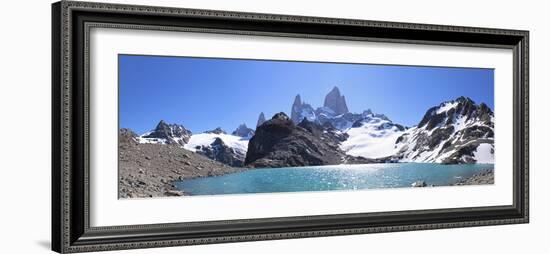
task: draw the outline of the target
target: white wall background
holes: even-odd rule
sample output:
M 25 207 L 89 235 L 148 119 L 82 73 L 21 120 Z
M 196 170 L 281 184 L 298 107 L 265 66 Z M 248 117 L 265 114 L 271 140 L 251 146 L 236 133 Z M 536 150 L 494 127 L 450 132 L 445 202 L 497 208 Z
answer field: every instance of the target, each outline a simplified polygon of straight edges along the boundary
M 118 0 L 113 2 L 136 3 L 225 10 L 336 17 L 378 20 L 502 28 L 525 29 L 531 31 L 531 118 L 531 224 L 362 235 L 241 243 L 126 251 L 121 253 L 305 253 L 374 252 L 394 253 L 398 252 L 421 253 L 507 253 L 511 252 L 542 253 L 547 252 L 549 248 L 545 242 L 550 221 L 550 203 L 547 197 L 550 190 L 548 166 L 543 163 L 550 142 L 547 127 L 550 122 L 546 113 L 550 107 L 549 96 L 550 79 L 547 75 L 550 64 L 550 31 L 545 24 L 548 20 L 548 7 L 544 1 L 486 1 L 466 0 L 450 2 L 421 0 L 375 1 L 371 2 L 346 0 L 332 1 L 306 0 L 249 1 L 243 0 L 226 1 L 222 0 L 157 0 Z M 48 253 L 50 242 L 50 46 L 50 1 L 29 0 L 25 1 L 7 1 L 2 3 L 0 53 L 0 188 L 1 192 L 0 225 L 1 240 L 0 253 Z

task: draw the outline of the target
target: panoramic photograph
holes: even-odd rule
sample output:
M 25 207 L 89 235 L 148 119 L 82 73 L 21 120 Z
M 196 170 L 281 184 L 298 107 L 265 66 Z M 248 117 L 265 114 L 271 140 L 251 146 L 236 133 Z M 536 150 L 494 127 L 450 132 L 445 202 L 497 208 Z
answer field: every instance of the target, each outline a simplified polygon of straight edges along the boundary
M 432 188 L 436 192 L 438 187 L 468 188 L 464 186 L 494 184 L 494 69 L 472 68 L 288 61 L 135 55 L 119 55 L 118 197 L 122 199 L 159 197 L 323 191 L 345 191 L 393 188 Z

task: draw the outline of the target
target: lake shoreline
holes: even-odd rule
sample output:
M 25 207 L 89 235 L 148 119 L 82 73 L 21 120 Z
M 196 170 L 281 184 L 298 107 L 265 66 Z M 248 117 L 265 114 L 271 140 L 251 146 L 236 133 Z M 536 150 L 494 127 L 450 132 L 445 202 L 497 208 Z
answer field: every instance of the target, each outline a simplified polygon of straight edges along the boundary
M 207 158 L 202 155 L 186 150 L 174 145 L 150 144 L 140 144 L 130 139 L 119 143 L 118 198 L 137 198 L 160 197 L 184 196 L 189 194 L 176 188 L 173 182 L 189 179 L 222 175 L 238 172 L 246 169 L 232 167 Z
M 215 177 L 203 177 L 186 179 L 172 183 L 180 190 L 192 195 L 249 194 L 258 193 L 298 192 L 317 191 L 333 191 L 351 189 L 372 189 L 426 187 L 434 187 L 490 184 L 494 183 L 494 164 L 467 164 L 413 163 L 376 163 L 359 165 L 355 164 L 296 167 L 245 169 L 239 172 L 220 175 Z M 396 182 L 378 182 L 382 178 L 393 178 Z M 444 175 L 430 173 L 438 170 L 444 170 Z M 343 186 L 336 186 L 342 182 Z M 411 170 L 417 173 L 410 174 Z M 405 172 L 404 176 L 401 172 Z
M 494 169 L 487 169 L 470 177 L 465 179 L 461 179 L 457 181 L 453 185 L 457 186 L 466 185 L 477 185 L 494 184 Z
M 128 133 L 121 132 L 121 138 L 119 143 L 118 198 L 139 198 L 180 196 L 191 195 L 191 191 L 187 191 L 177 183 L 194 179 L 210 179 L 214 176 L 222 177 L 240 172 L 247 174 L 272 169 L 278 173 L 287 170 L 296 170 L 296 167 L 267 168 L 241 167 L 233 167 L 223 164 L 177 146 L 178 145 L 146 144 L 138 143 L 132 135 L 124 135 Z M 462 179 L 450 184 L 438 182 L 440 186 L 487 184 L 494 182 L 494 175 L 492 170 L 483 172 L 466 179 Z M 334 165 L 316 166 L 321 168 L 346 169 L 350 170 L 359 169 L 365 165 L 376 168 L 378 164 L 382 168 L 392 165 L 406 164 L 397 162 L 385 163 L 377 163 L 373 161 L 375 163 L 357 164 L 353 163 L 341 165 Z M 438 185 L 437 182 L 430 182 L 430 177 L 424 174 L 425 178 L 420 176 L 413 181 L 407 182 L 406 186 L 410 186 L 414 182 L 419 180 L 426 184 L 421 184 L 417 187 Z M 298 181 L 308 181 L 323 184 L 323 181 L 316 182 L 308 177 Z M 331 179 L 336 182 L 342 179 Z M 304 171 L 297 170 L 301 173 L 308 172 Z M 280 189 L 274 193 L 284 191 Z M 402 183 L 400 187 L 405 187 Z M 279 179 L 278 181 L 287 181 Z

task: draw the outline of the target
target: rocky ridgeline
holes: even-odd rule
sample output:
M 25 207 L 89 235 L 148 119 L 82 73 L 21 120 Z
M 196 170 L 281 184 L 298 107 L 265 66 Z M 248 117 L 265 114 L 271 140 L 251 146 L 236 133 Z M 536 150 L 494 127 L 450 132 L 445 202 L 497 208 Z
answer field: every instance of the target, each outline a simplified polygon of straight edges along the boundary
M 161 120 L 153 131 L 145 134 L 140 137 L 144 142 L 157 143 L 173 144 L 182 145 L 186 144 L 189 140 L 192 134 L 193 133 L 181 125 L 175 124 L 169 124 L 162 120 Z
M 228 134 L 220 127 L 218 127 L 212 130 L 205 131 L 204 133 L 215 134 Z
M 297 125 L 285 114 L 281 112 L 274 115 L 273 118 L 265 122 L 256 129 L 256 133 L 249 143 L 245 163 L 249 167 L 290 167 L 314 165 L 331 165 L 345 163 L 368 163 L 373 161 L 364 158 L 348 156 L 338 147 L 341 140 L 345 139 L 345 135 L 334 128 L 329 126 L 324 127 L 305 118 Z
M 309 104 L 304 102 L 299 94 L 296 96 L 291 108 L 291 118 L 294 123 L 298 124 L 305 118 L 309 121 L 323 125 L 327 123 L 336 128 L 343 131 L 358 125 L 366 119 L 377 118 L 392 122 L 385 115 L 373 113 L 370 109 L 365 110 L 361 113 L 353 113 L 349 112 L 346 101 L 345 96 L 341 94 L 338 87 L 334 87 L 325 97 L 323 106 L 315 109 Z

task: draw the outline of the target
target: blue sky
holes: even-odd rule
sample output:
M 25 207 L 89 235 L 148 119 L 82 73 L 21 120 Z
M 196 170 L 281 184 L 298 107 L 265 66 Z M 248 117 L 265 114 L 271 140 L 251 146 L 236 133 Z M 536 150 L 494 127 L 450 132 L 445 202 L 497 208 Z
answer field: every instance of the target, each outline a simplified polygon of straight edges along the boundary
M 327 63 L 247 60 L 177 57 L 119 55 L 119 123 L 121 128 L 132 128 L 138 135 L 152 129 L 162 119 L 170 123 L 180 123 L 195 133 L 220 127 L 231 133 L 239 124 L 245 123 L 250 127 L 254 128 L 260 112 L 264 112 L 267 119 L 281 111 L 289 114 L 295 95 L 300 94 L 303 101 L 311 104 L 314 108 L 322 106 L 325 96 L 334 86 L 338 86 L 341 92 L 345 97 L 350 111 L 359 113 L 367 109 L 387 115 L 394 122 L 408 126 L 416 125 L 428 109 L 445 101 L 454 99 L 460 96 L 470 97 L 477 103 L 483 102 L 494 110 L 494 74 L 492 69 L 458 68 Z

